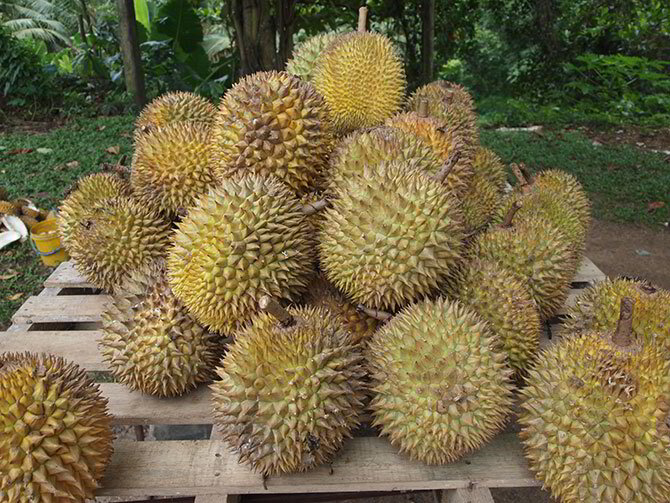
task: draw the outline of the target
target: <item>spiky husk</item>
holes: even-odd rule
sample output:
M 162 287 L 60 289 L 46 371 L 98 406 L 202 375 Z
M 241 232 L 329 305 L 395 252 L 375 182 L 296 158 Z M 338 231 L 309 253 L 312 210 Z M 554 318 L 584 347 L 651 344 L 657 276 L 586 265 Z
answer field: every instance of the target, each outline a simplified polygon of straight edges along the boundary
M 491 183 L 489 179 L 480 172 L 476 172 L 461 199 L 461 209 L 463 213 L 465 227 L 468 232 L 476 232 L 487 226 L 492 220 L 502 203 L 503 197 L 501 190 Z
M 176 122 L 198 122 L 210 127 L 213 123 L 216 109 L 212 103 L 202 97 L 190 92 L 168 92 L 156 98 L 143 109 L 135 123 L 134 137 L 135 141 L 139 140 L 143 134 Z
M 623 278 L 615 278 L 602 281 L 584 291 L 576 300 L 574 305 L 569 308 L 568 314 L 562 334 L 577 334 L 587 331 L 612 331 L 616 328 L 619 315 L 619 307 L 622 298 L 629 297 L 635 300 L 635 315 L 633 319 L 633 332 L 640 340 L 661 345 L 670 353 L 670 292 L 655 286 L 648 282 L 641 280 L 634 280 Z
M 379 125 L 401 109 L 406 83 L 403 61 L 390 40 L 381 34 L 371 33 L 351 33 L 338 37 L 337 42 L 330 45 L 320 58 L 314 72 L 313 82 L 316 88 L 324 97 L 338 133 L 344 134 L 357 129 Z
M 374 170 L 366 168 L 361 176 L 352 177 L 340 186 L 332 208 L 326 211 L 320 237 L 319 248 L 322 268 L 331 282 L 356 302 L 371 308 L 393 310 L 434 291 L 459 260 L 463 236 L 462 216 L 458 208 L 459 203 L 443 185 L 425 176 L 411 163 L 395 162 L 379 164 Z
M 511 367 L 519 374 L 523 374 L 530 365 L 538 351 L 541 328 L 539 311 L 524 281 L 494 262 L 477 260 L 468 264 L 459 275 L 454 294 L 458 300 L 475 310 L 480 317 L 488 323 L 495 336 L 499 338 L 507 355 L 507 359 Z
M 210 381 L 214 376 L 214 369 L 222 353 L 223 347 L 219 335 L 209 333 L 187 313 L 184 306 L 173 294 L 169 286 L 163 265 L 156 265 L 132 275 L 102 314 L 103 332 L 99 345 L 103 358 L 116 378 L 131 389 L 162 397 L 181 395 L 195 388 L 198 384 Z
M 67 248 L 77 270 L 92 284 L 108 292 L 114 292 L 134 271 L 141 270 L 166 253 L 171 235 L 171 224 L 157 212 L 143 204 L 129 197 L 121 196 L 115 198 L 102 200 L 80 211 L 71 225 L 71 232 Z
M 670 489 L 670 363 L 660 347 L 647 345 L 634 351 L 619 348 L 607 333 L 595 332 L 564 340 L 540 354 L 522 392 L 524 399 L 518 421 L 522 428 L 521 435 L 530 468 L 558 501 L 565 503 L 633 502 L 660 503 L 667 501 Z
M 361 365 L 362 355 L 350 332 L 342 328 L 340 320 L 323 308 L 300 307 L 288 309 L 296 323 L 286 328 L 268 314 L 261 313 L 247 329 L 237 335 L 217 372 L 221 379 L 212 384 L 215 419 L 225 439 L 239 455 L 241 462 L 251 465 L 255 471 L 268 475 L 282 473 L 304 471 L 331 460 L 344 441 L 359 423 L 364 373 Z
M 337 186 L 354 176 L 360 175 L 366 167 L 371 170 L 383 162 L 394 161 L 411 161 L 417 169 L 426 173 L 436 173 L 442 167 L 443 162 L 437 152 L 427 144 L 413 135 L 399 129 L 386 126 L 382 126 L 371 129 L 356 131 L 341 140 L 335 149 L 330 161 L 330 175 L 328 187 L 330 193 L 337 192 Z
M 194 122 L 177 122 L 143 135 L 136 143 L 130 182 L 135 196 L 148 205 L 169 215 L 175 215 L 188 209 L 200 195 L 206 194 L 216 182 L 215 172 L 211 157 L 211 140 L 210 127 L 206 124 Z
M 386 121 L 386 125 L 400 129 L 422 141 L 434 149 L 443 163 L 447 162 L 456 151 L 460 154 L 459 160 L 453 166 L 443 183 L 457 196 L 462 196 L 470 184 L 474 172 L 472 166 L 474 154 L 474 150 L 453 131 L 447 127 L 443 127 L 439 121 L 430 117 L 420 117 L 416 112 L 406 112 L 394 116 Z M 429 172 L 430 176 L 436 172 Z
M 348 301 L 343 294 L 330 284 L 323 274 L 318 274 L 309 285 L 304 300 L 307 305 L 313 307 L 324 308 L 339 318 L 344 328 L 350 331 L 353 337 L 355 343 L 366 341 L 371 337 L 380 325 L 379 321 L 364 314 L 358 311 L 355 306 Z
M 308 192 L 320 186 L 327 160 L 333 145 L 334 139 L 326 105 L 322 97 L 317 93 L 312 85 L 286 73 L 270 71 L 252 74 L 239 81 L 222 99 L 212 131 L 212 155 L 220 177 L 229 178 L 237 174 L 254 173 L 276 176 L 298 193 Z
M 314 244 L 310 224 L 298 199 L 278 178 L 252 174 L 240 178 L 227 180 L 200 200 L 178 226 L 168 258 L 168 271 L 169 281 L 174 293 L 185 305 L 194 318 L 212 330 L 227 334 L 247 323 L 257 310 L 259 297 L 267 295 L 289 300 L 297 299 L 304 291 L 314 267 Z
M 542 319 L 548 319 L 557 313 L 565 303 L 572 279 L 576 273 L 577 263 L 569 241 L 563 233 L 550 222 L 540 217 L 521 221 L 509 227 L 496 226 L 477 236 L 468 249 L 468 253 L 470 257 L 496 262 L 526 282 L 533 298 L 538 306 Z
M 555 169 L 538 172 L 533 178 L 532 183 L 533 190 L 552 192 L 559 196 L 564 197 L 584 228 L 588 228 L 590 224 L 590 203 L 586 193 L 578 180 L 573 175 L 561 170 Z
M 36 218 L 25 215 L 22 215 L 18 218 L 25 224 L 29 231 L 32 227 L 38 224 L 39 222 Z
M 101 396 L 98 386 L 88 377 L 83 369 L 59 357 L 29 353 L 5 353 L 0 356 L 0 487 L 0 500 L 6 503 L 81 503 L 92 498 L 112 454 L 111 416 L 107 413 L 107 400 Z
M 324 33 L 318 34 L 309 38 L 294 48 L 291 59 L 286 63 L 286 72 L 310 83 L 313 79 L 315 68 L 327 47 L 340 35 L 335 33 Z
M 499 156 L 489 149 L 480 146 L 476 148 L 473 164 L 473 170 L 475 174 L 479 174 L 483 176 L 501 192 L 504 188 L 507 178 L 505 167 Z
M 424 301 L 407 308 L 382 327 L 372 338 L 367 356 L 372 377 L 374 397 L 370 405 L 374 416 L 374 425 L 379 426 L 383 434 L 389 436 L 392 444 L 411 457 L 429 464 L 442 464 L 451 462 L 480 447 L 494 436 L 503 426 L 512 404 L 511 371 L 505 363 L 505 354 L 498 346 L 489 328 L 473 311 L 458 302 L 439 299 Z
M 17 216 L 21 214 L 21 210 L 20 206 L 14 204 L 14 203 L 7 201 L 0 201 L 0 215 L 10 215 Z
M 456 83 L 444 80 L 437 80 L 423 86 L 408 99 L 408 102 L 411 103 L 420 96 L 437 97 L 444 99 L 446 103 L 453 106 L 457 106 L 474 111 L 475 107 L 474 99 L 464 86 Z
M 59 208 L 58 215 L 59 230 L 62 243 L 68 251 L 74 226 L 78 225 L 82 214 L 100 201 L 130 194 L 130 187 L 128 183 L 117 175 L 109 173 L 96 173 L 79 178 L 70 194 L 62 202 Z

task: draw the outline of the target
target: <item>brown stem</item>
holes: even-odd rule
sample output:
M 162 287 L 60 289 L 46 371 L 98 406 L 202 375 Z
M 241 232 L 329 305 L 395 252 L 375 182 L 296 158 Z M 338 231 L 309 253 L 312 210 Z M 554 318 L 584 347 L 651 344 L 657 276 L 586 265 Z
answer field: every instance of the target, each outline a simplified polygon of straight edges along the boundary
M 263 296 L 259 301 L 259 308 L 274 317 L 285 327 L 289 327 L 295 324 L 295 318 L 274 299 L 269 296 Z
M 446 162 L 443 166 L 433 177 L 434 180 L 442 184 L 455 165 L 459 160 L 461 156 L 460 145 L 456 145 Z
M 304 205 L 302 209 L 304 213 L 308 216 L 310 216 L 324 209 L 329 206 L 329 201 L 326 199 L 323 199 Z
M 503 228 L 507 227 L 511 227 L 513 219 L 516 213 L 522 206 L 520 202 L 515 201 L 512 206 L 508 211 L 501 225 Z
M 358 29 L 357 27 L 358 32 L 362 33 L 366 32 L 367 17 L 368 11 L 367 6 L 363 6 L 359 8 Z
M 383 311 L 369 308 L 361 304 L 357 304 L 356 310 L 370 317 L 378 320 L 384 322 L 389 320 L 393 316 L 390 313 Z
M 634 303 L 634 299 L 627 297 L 622 297 L 620 305 L 620 315 L 616 330 L 613 339 L 614 344 L 623 348 L 630 346 L 633 342 L 632 329 L 632 319 Z
M 423 98 L 419 100 L 419 101 L 417 113 L 419 117 L 425 118 L 428 117 L 428 100 L 424 98 Z
M 528 180 L 525 175 L 521 167 L 517 164 L 512 162 L 511 166 L 510 166 L 512 170 L 520 185 L 521 186 L 529 185 L 528 184 Z

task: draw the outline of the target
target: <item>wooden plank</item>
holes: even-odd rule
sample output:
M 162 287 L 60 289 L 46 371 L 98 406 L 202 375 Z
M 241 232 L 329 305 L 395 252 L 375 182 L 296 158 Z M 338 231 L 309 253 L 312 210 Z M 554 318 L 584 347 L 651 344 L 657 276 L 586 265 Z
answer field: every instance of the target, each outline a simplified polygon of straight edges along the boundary
M 573 281 L 576 282 L 584 282 L 591 283 L 603 280 L 606 276 L 588 257 L 584 257 L 580 266 L 577 272 Z
M 201 495 L 195 497 L 194 503 L 240 503 L 241 499 L 241 495 L 225 494 L 219 495 Z M 214 426 L 210 435 L 210 440 L 219 440 L 222 438 L 222 434 L 219 429 Z
M 47 288 L 95 288 L 95 286 L 84 279 L 76 269 L 73 261 L 68 261 L 60 264 L 52 274 L 45 280 L 44 285 Z
M 104 306 L 112 299 L 107 295 L 69 295 L 44 298 L 37 296 L 29 297 L 12 318 L 13 322 L 19 324 L 74 322 L 93 322 L 100 321 Z
M 443 491 L 441 501 L 441 503 L 494 503 L 493 498 L 488 488 L 478 488 L 473 488 L 457 489 L 449 491 Z
M 79 365 L 87 370 L 96 371 L 108 371 L 107 365 L 103 362 L 97 345 L 101 332 L 97 330 L 81 330 L 79 331 L 31 331 L 13 332 L 0 335 L 0 351 L 22 352 L 27 350 L 39 352 L 44 352 L 63 357 Z

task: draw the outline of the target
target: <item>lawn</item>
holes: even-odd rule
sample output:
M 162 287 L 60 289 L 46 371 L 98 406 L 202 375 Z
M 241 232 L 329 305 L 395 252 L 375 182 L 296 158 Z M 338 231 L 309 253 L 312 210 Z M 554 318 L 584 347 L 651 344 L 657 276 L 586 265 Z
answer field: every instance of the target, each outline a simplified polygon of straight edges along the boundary
M 662 155 L 644 151 L 632 146 L 594 146 L 588 138 L 578 131 L 545 131 L 540 134 L 524 132 L 505 132 L 484 129 L 481 133 L 482 144 L 493 149 L 507 162 L 523 162 L 533 170 L 554 167 L 574 173 L 582 182 L 592 199 L 594 217 L 613 221 L 640 223 L 656 227 L 670 219 L 670 165 Z M 115 163 L 125 155 L 128 163 L 132 153 L 132 116 L 77 120 L 65 127 L 45 133 L 0 133 L 0 186 L 7 187 L 12 197 L 27 197 L 46 209 L 58 206 L 63 194 L 79 176 L 99 170 L 101 163 Z M 50 272 L 34 254 L 28 243 L 11 245 L 0 252 L 0 329 L 6 328 L 13 312 L 30 296 L 39 292 L 44 279 Z M 648 204 L 661 201 L 665 206 L 649 213 Z

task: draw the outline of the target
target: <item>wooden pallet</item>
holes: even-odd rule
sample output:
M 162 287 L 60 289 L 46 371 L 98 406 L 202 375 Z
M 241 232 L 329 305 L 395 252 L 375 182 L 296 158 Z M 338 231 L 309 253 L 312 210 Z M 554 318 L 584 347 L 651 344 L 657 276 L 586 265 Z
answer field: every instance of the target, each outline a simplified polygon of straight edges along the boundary
M 98 494 L 108 496 L 196 496 L 196 503 L 210 503 L 235 500 L 232 495 L 255 494 L 344 493 L 367 491 L 443 490 L 442 501 L 483 503 L 493 501 L 488 488 L 537 486 L 538 482 L 528 470 L 516 432 L 507 432 L 498 436 L 489 444 L 461 461 L 442 466 L 427 466 L 398 454 L 386 438 L 358 436 L 347 442 L 332 464 L 301 474 L 272 477 L 265 481 L 238 462 L 236 457 L 215 434 L 209 440 L 189 441 L 117 441 L 113 458 Z M 100 336 L 100 315 L 110 296 L 100 294 L 80 277 L 70 262 L 60 265 L 44 283 L 45 288 L 39 295 L 29 298 L 13 316 L 13 324 L 0 338 L 0 351 L 42 351 L 62 356 L 91 371 L 107 372 L 98 350 L 97 341 Z M 132 392 L 119 383 L 100 383 L 116 425 L 211 424 L 210 390 L 205 386 L 178 399 L 160 399 Z M 574 280 L 568 304 L 588 285 L 605 277 L 590 260 L 585 258 Z M 547 326 L 555 336 L 560 330 L 560 318 Z M 545 333 L 542 345 L 552 343 Z

